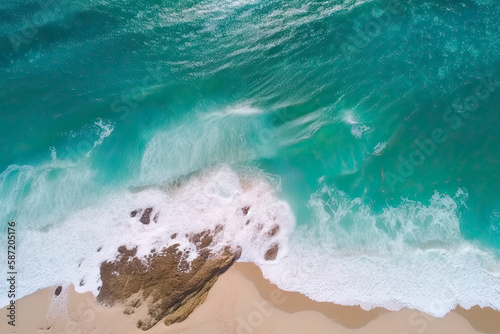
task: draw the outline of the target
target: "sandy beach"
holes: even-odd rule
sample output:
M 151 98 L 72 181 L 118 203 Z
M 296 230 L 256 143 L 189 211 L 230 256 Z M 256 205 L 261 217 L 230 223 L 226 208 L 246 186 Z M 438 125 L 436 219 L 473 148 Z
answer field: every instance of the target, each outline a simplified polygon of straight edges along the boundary
M 205 334 L 256 334 L 283 333 L 290 334 L 315 333 L 319 334 L 344 333 L 382 333 L 386 334 L 441 333 L 500 333 L 500 313 L 492 309 L 473 308 L 469 310 L 458 308 L 443 318 L 434 318 L 422 312 L 406 309 L 397 312 L 380 309 L 365 311 L 358 307 L 350 307 L 316 302 L 299 293 L 282 291 L 263 277 L 259 267 L 249 263 L 237 263 L 220 277 L 210 292 L 206 301 L 200 306 L 184 321 L 167 327 L 161 322 L 146 332 L 153 334 L 166 333 Z M 16 327 L 8 326 L 5 319 L 0 326 L 1 333 L 32 334 L 38 333 L 57 334 L 89 333 L 96 334 L 108 334 L 141 333 L 145 332 L 136 327 L 138 314 L 127 315 L 123 313 L 124 308 L 119 306 L 107 307 L 98 304 L 91 293 L 77 294 L 71 286 L 64 289 L 58 296 L 54 294 L 56 287 L 44 289 L 23 298 L 17 302 Z M 1 311 L 6 315 L 6 307 Z

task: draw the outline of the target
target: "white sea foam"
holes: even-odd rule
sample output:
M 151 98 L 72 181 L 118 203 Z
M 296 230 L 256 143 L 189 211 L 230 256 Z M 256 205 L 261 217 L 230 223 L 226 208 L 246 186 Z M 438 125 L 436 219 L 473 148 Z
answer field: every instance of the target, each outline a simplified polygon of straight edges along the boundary
M 50 147 L 52 161 L 54 162 L 70 164 L 73 165 L 79 161 L 88 159 L 96 149 L 102 145 L 106 138 L 110 137 L 114 130 L 113 122 L 107 119 L 97 118 L 86 124 L 78 131 L 70 131 L 59 133 L 59 136 L 72 139 L 67 146 L 60 151 L 60 157 L 58 157 L 56 147 Z
M 111 122 L 100 119 L 97 119 L 90 124 L 86 125 L 78 132 L 64 134 L 73 138 L 81 137 L 77 145 L 63 147 L 62 151 L 70 154 L 60 154 L 55 147 L 50 147 L 50 159 L 36 166 L 24 165 L 9 165 L 0 175 L 0 219 L 5 222 L 14 218 L 24 223 L 23 226 L 40 229 L 61 223 L 67 214 L 96 203 L 100 193 L 107 191 L 95 183 L 96 171 L 89 167 L 91 153 L 100 146 L 113 132 L 113 126 Z
M 228 108 L 222 111 L 208 114 L 201 114 L 194 118 L 190 118 L 159 132 L 149 141 L 141 160 L 141 168 L 140 183 L 145 184 L 155 184 L 160 180 L 172 180 L 180 176 L 206 168 L 220 163 L 235 164 L 249 161 L 262 156 L 272 155 L 275 149 L 275 145 L 271 143 L 264 145 L 256 138 L 265 126 L 265 120 L 255 116 L 260 110 L 248 106 L 244 108 Z M 247 114 L 254 113 L 254 118 Z
M 382 152 L 386 147 L 388 142 L 387 141 L 385 142 L 381 142 L 377 144 L 374 148 L 374 150 L 373 154 L 376 155 L 380 155 Z
M 63 161 L 55 160 L 37 167 L 28 166 L 11 165 L 0 174 L 0 218 L 4 223 L 8 220 L 16 219 L 23 222 L 22 227 L 39 228 L 47 228 L 51 225 L 58 224 L 68 212 L 72 212 L 92 203 L 92 197 L 100 192 L 99 188 L 94 181 L 95 172 L 87 168 L 79 168 L 71 167 L 71 164 Z
M 89 157 L 94 149 L 100 146 L 106 138 L 110 136 L 114 129 L 114 126 L 110 123 L 108 123 L 99 118 L 94 123 L 95 127 L 98 129 L 99 137 L 93 144 L 93 145 L 89 152 L 87 152 L 85 156 Z
M 371 128 L 365 125 L 361 124 L 353 124 L 351 128 L 351 134 L 357 138 L 361 138 L 362 137 L 364 133 L 368 132 Z
M 19 275 L 24 283 L 18 286 L 18 298 L 40 289 L 57 284 L 74 284 L 78 292 L 91 291 L 97 295 L 100 283 L 100 262 L 116 258 L 118 246 L 138 247 L 138 256 L 144 256 L 154 248 L 158 249 L 179 242 L 181 250 L 193 250 L 186 234 L 195 233 L 222 225 L 224 229 L 217 241 L 218 247 L 242 247 L 242 261 L 265 262 L 264 253 L 275 244 L 280 245 L 276 262 L 286 255 L 288 238 L 294 227 L 294 218 L 287 204 L 275 197 L 276 188 L 279 184 L 268 177 L 255 171 L 243 177 L 227 167 L 223 167 L 191 177 L 181 184 L 164 189 L 147 189 L 136 192 L 123 189 L 107 196 L 97 205 L 88 206 L 66 217 L 62 223 L 44 229 L 22 228 L 22 224 L 29 226 L 32 222 L 19 220 L 18 249 Z M 153 207 L 152 218 L 158 213 L 157 221 L 144 226 L 139 220 L 140 216 L 131 217 L 131 210 Z M 2 285 L 0 305 L 7 305 L 5 285 Z M 276 225 L 281 226 L 276 234 L 270 233 Z M 171 238 L 177 232 L 177 238 Z M 241 210 L 246 207 L 249 211 Z
M 265 111 L 251 105 L 251 103 L 242 103 L 236 105 L 230 106 L 221 111 L 215 111 L 207 113 L 200 115 L 200 118 L 207 121 L 209 120 L 213 121 L 221 118 L 235 116 L 249 116 L 261 114 Z
M 19 274 L 24 283 L 18 287 L 18 298 L 47 286 L 73 283 L 78 291 L 91 291 L 97 295 L 100 284 L 99 267 L 102 261 L 115 259 L 118 246 L 138 247 L 138 255 L 146 255 L 152 249 L 176 243 L 196 256 L 185 234 L 214 228 L 221 223 L 225 228 L 218 245 L 243 246 L 242 260 L 254 262 L 262 268 L 265 276 L 285 290 L 302 292 L 313 299 L 347 305 L 360 305 L 366 309 L 380 306 L 395 310 L 405 307 L 415 308 L 437 316 L 442 316 L 458 304 L 466 308 L 477 305 L 500 309 L 500 263 L 494 254 L 463 238 L 460 232 L 459 208 L 466 207 L 468 195 L 466 189 L 459 189 L 454 196 L 435 193 L 426 204 L 406 199 L 397 207 L 387 207 L 382 213 L 374 213 L 363 198 L 352 199 L 321 178 L 318 191 L 311 196 L 308 204 L 315 224 L 304 225 L 294 231 L 294 218 L 287 204 L 274 196 L 279 187 L 279 181 L 253 170 L 248 178 L 225 167 L 195 175 L 175 186 L 136 191 L 124 189 L 103 195 L 101 202 L 75 202 L 80 196 L 69 190 L 80 191 L 84 199 L 96 186 L 92 184 L 92 173 L 75 168 L 59 171 L 57 183 L 49 171 L 25 166 L 12 166 L 0 175 L 1 184 L 14 183 L 9 189 L 23 188 L 28 179 L 32 193 L 23 199 L 21 189 L 17 198 L 21 206 L 33 208 L 18 213 L 18 248 Z M 130 211 L 153 207 L 152 217 L 159 213 L 157 223 L 141 224 L 138 217 L 130 217 Z M 278 258 L 271 263 L 264 260 L 264 253 L 275 244 L 280 244 Z M 274 237 L 268 233 L 277 223 L 282 228 Z M 7 295 L 3 289 L 0 293 L 0 305 L 5 305 Z M 78 209 L 73 213 L 63 212 L 67 206 Z M 242 212 L 242 207 L 250 207 L 247 216 Z M 59 187 L 65 197 L 52 190 Z M 175 239 L 170 239 L 173 233 L 179 234 Z M 59 161 L 51 161 L 53 168 Z M 47 199 L 46 193 L 54 194 Z
M 361 138 L 364 134 L 364 133 L 372 131 L 371 127 L 368 126 L 359 122 L 353 113 L 353 111 L 348 111 L 344 113 L 343 118 L 344 122 L 351 126 L 351 134 L 357 138 Z
M 352 116 L 352 112 L 346 112 L 344 116 L 344 120 L 347 124 L 352 125 L 358 124 L 359 123 L 355 120 L 353 114 Z
M 309 204 L 315 215 L 316 225 L 312 228 L 301 228 L 294 233 L 289 243 L 289 255 L 278 263 L 261 265 L 264 275 L 283 289 L 301 292 L 317 301 L 327 301 L 345 305 L 360 305 L 367 310 L 376 307 L 398 310 L 405 307 L 421 310 L 435 316 L 442 317 L 459 303 L 464 309 L 476 305 L 492 307 L 500 310 L 500 262 L 494 254 L 463 238 L 460 233 L 458 207 L 467 200 L 467 192 L 461 188 L 454 197 L 435 193 L 427 205 L 406 199 L 399 207 L 388 208 L 379 214 L 374 213 L 362 199 L 351 200 L 343 193 L 328 185 L 324 185 L 319 191 L 312 195 Z
M 225 114 L 229 115 L 233 115 L 246 116 L 258 114 L 263 113 L 261 109 L 254 107 L 249 104 L 241 104 L 233 107 L 229 107 L 225 110 Z

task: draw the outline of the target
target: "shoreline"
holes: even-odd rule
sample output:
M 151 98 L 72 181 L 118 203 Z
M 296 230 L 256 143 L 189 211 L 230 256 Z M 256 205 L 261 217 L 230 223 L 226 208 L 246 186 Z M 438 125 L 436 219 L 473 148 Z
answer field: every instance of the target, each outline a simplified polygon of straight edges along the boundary
M 458 307 L 442 318 L 435 318 L 419 311 L 407 309 L 392 311 L 381 308 L 376 308 L 369 311 L 362 310 L 359 306 L 343 306 L 325 302 L 316 302 L 297 292 L 287 292 L 280 289 L 263 277 L 260 269 L 254 263 L 235 263 L 228 271 L 221 275 L 208 294 L 206 301 L 195 309 L 189 317 L 182 322 L 167 326 L 161 321 L 146 332 L 136 327 L 139 314 L 124 315 L 125 306 L 120 305 L 105 307 L 97 303 L 96 298 L 89 292 L 82 294 L 76 293 L 73 286 L 66 287 L 58 296 L 54 296 L 55 286 L 40 290 L 17 301 L 16 327 L 8 326 L 5 315 L 0 327 L 0 332 L 18 334 L 45 333 L 49 334 L 74 333 L 114 334 L 123 333 L 180 333 L 192 334 L 199 333 L 214 334 L 305 333 L 314 328 L 314 334 L 351 333 L 409 334 L 414 333 L 500 333 L 500 312 L 487 308 L 474 307 L 469 310 Z M 6 306 L 1 311 L 6 315 Z

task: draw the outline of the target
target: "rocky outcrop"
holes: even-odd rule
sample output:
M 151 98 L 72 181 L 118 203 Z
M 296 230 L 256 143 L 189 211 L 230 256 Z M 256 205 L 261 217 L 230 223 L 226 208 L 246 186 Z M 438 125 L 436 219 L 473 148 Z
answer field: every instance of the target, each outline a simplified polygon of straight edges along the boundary
M 145 331 L 162 321 L 167 325 L 185 320 L 205 299 L 220 275 L 230 267 L 241 255 L 241 249 L 238 245 L 249 245 L 254 242 L 265 261 L 275 261 L 281 251 L 280 240 L 284 232 L 276 215 L 262 215 L 256 208 L 245 203 L 236 207 L 233 212 L 221 216 L 221 225 L 215 225 L 212 220 L 202 232 L 193 229 L 164 225 L 170 222 L 161 215 L 162 208 L 149 204 L 129 212 L 131 224 L 139 230 L 154 235 L 159 234 L 156 242 L 166 246 L 157 246 L 144 257 L 145 251 L 142 247 L 138 256 L 138 248 L 119 246 L 116 258 L 102 263 L 100 269 L 102 285 L 97 298 L 101 303 L 111 306 L 117 304 L 122 305 L 125 313 L 129 315 L 133 314 L 137 321 L 137 327 Z M 104 246 L 98 246 L 97 253 L 102 250 Z M 86 284 L 82 279 L 80 286 Z
M 138 209 L 131 212 L 130 211 L 130 216 L 131 218 L 135 218 L 136 216 L 142 212 L 143 212 L 139 220 L 142 224 L 147 225 L 151 222 L 151 216 L 153 212 L 154 209 L 152 207 L 148 207 L 143 211 L 142 209 Z M 158 222 L 159 212 L 156 212 L 155 217 L 154 215 L 153 220 L 156 224 Z
M 205 300 L 210 289 L 214 284 L 220 274 L 227 270 L 240 255 L 240 250 L 233 250 L 227 247 L 216 253 L 211 251 L 214 241 L 214 237 L 221 232 L 222 226 L 212 230 L 207 230 L 188 237 L 190 242 L 194 245 L 198 256 L 193 260 L 188 262 L 189 253 L 180 251 L 179 244 L 174 244 L 161 250 L 151 250 L 151 254 L 144 258 L 137 258 L 137 249 L 128 249 L 122 245 L 118 250 L 119 254 L 114 261 L 107 261 L 101 264 L 101 272 L 102 286 L 97 298 L 102 304 L 113 305 L 119 303 L 125 306 L 124 313 L 129 314 L 135 313 L 139 318 L 137 325 L 140 329 L 147 330 L 162 320 L 167 325 L 184 320 L 197 306 Z

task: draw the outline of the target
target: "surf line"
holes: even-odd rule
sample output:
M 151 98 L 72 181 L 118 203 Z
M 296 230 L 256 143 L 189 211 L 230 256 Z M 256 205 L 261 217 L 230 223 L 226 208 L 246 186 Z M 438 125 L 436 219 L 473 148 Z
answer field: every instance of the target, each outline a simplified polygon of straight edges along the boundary
M 487 101 L 500 85 L 500 81 L 496 81 L 492 74 L 479 78 L 480 83 L 475 88 L 472 94 L 460 101 L 460 99 L 445 111 L 443 115 L 443 121 L 447 123 L 449 127 L 448 131 L 440 127 L 435 127 L 427 138 L 414 140 L 413 145 L 417 147 L 405 158 L 401 155 L 398 156 L 399 164 L 397 168 L 397 172 L 387 171 L 385 174 L 385 179 L 392 191 L 395 191 L 395 187 L 398 183 L 404 184 L 411 175 L 415 172 L 416 168 L 422 166 L 425 160 L 435 153 L 438 146 L 446 142 L 449 138 L 448 133 L 452 131 L 457 131 L 471 115 L 470 113 L 478 110 L 482 102 Z

